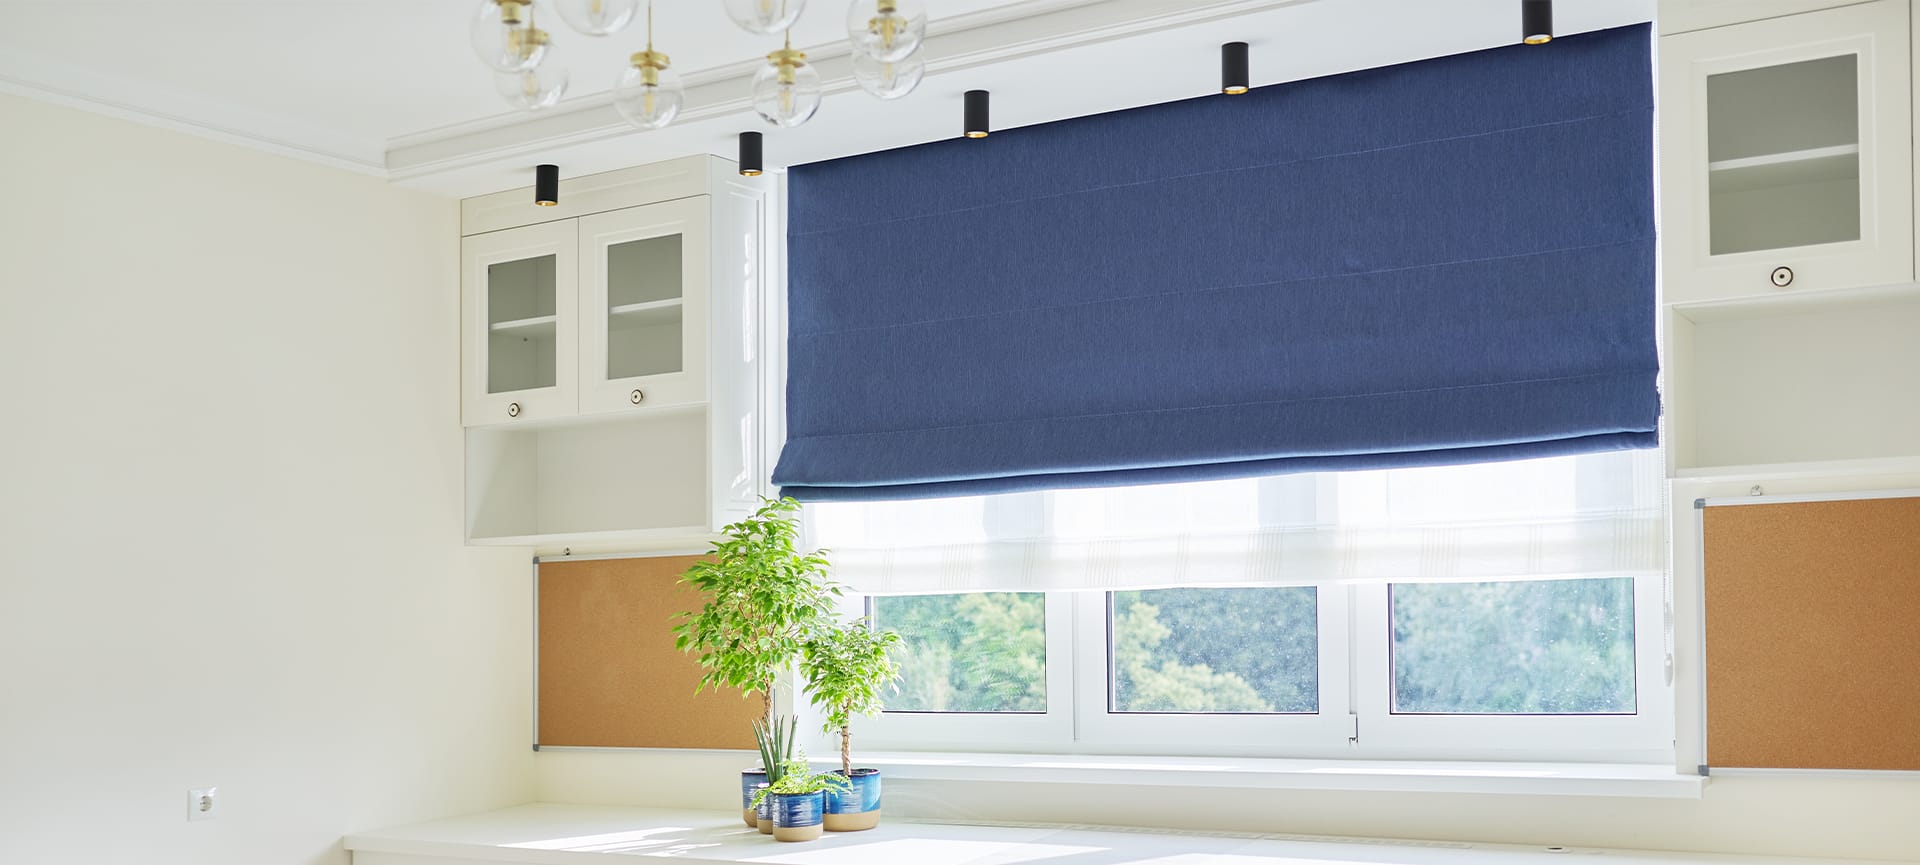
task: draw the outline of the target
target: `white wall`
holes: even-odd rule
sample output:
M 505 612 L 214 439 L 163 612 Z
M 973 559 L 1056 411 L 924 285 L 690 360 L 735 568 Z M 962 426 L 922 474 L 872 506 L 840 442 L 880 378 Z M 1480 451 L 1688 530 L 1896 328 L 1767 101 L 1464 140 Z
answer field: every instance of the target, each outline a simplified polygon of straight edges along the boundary
M 357 175 L 44 104 L 0 95 L 0 362 L 5 379 L 0 462 L 0 862 L 21 865 L 62 862 L 221 865 L 346 865 L 342 833 L 527 801 L 532 792 L 528 691 L 529 565 L 524 550 L 468 550 L 461 541 L 456 204 Z M 188 788 L 218 784 L 223 817 L 187 823 Z

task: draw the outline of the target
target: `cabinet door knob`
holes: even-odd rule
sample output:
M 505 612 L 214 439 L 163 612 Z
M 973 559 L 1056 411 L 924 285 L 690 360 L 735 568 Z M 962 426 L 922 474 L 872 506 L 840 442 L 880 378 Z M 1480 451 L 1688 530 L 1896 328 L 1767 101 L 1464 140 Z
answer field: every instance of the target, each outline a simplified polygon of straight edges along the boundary
M 521 413 L 521 407 L 519 403 L 513 402 L 508 405 L 507 410 L 508 417 L 517 418 Z
M 1794 279 L 1794 271 L 1789 267 L 1781 266 L 1775 268 L 1771 274 L 1771 281 L 1774 286 L 1783 288 L 1790 286 Z
M 642 389 L 633 389 L 630 394 L 630 402 L 635 405 L 641 404 L 646 397 Z

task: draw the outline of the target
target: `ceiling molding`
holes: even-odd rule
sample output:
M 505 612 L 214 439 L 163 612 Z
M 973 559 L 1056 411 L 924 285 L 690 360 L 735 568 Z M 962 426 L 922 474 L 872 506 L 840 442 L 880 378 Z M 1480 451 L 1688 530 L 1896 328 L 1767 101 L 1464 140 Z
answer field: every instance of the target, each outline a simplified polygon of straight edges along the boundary
M 1163 29 L 1239 16 L 1317 0 L 1100 0 L 1039 0 L 931 22 L 926 50 L 928 76 L 1089 46 Z M 396 181 L 419 180 L 494 162 L 517 160 L 554 148 L 589 144 L 634 134 L 634 129 L 615 112 L 607 92 L 567 102 L 555 110 L 532 115 L 512 115 L 396 138 L 385 155 L 390 177 Z M 751 110 L 751 81 L 760 63 L 748 61 L 690 74 L 685 79 L 689 109 L 682 112 L 675 124 L 736 117 L 749 126 L 762 124 Z M 855 90 L 848 43 L 841 41 L 803 48 L 821 73 L 826 96 Z
M 11 94 L 205 138 L 374 176 L 387 177 L 384 142 L 355 139 L 299 122 L 271 116 L 141 82 L 100 74 L 42 57 L 18 52 L 0 52 L 0 91 Z

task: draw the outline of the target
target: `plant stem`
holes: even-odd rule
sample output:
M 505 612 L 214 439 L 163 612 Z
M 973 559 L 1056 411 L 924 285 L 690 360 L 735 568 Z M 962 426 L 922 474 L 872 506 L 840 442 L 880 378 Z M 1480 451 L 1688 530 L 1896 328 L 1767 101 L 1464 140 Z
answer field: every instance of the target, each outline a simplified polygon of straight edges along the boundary
M 850 727 L 843 725 L 840 729 L 841 755 L 845 775 L 850 781 L 851 777 L 850 742 Z

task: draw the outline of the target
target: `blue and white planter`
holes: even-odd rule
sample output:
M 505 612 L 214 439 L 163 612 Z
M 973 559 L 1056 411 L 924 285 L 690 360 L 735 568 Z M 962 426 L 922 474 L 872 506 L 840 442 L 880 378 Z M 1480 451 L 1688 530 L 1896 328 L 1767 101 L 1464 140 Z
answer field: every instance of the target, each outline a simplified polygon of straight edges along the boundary
M 824 826 L 827 831 L 844 832 L 872 829 L 880 823 L 882 786 L 880 769 L 855 768 L 848 779 L 849 787 L 845 790 L 830 790 L 826 792 Z
M 772 809 L 772 793 L 760 798 L 759 804 L 755 806 L 756 826 L 760 834 L 773 834 Z M 758 789 L 766 789 L 769 785 L 763 783 L 758 785 Z
M 822 792 L 795 794 L 769 794 L 765 800 L 770 803 L 772 816 L 772 834 L 777 841 L 807 841 L 819 838 L 823 830 L 824 796 Z
M 757 788 L 767 784 L 767 775 L 763 768 L 762 769 L 743 770 L 741 774 L 741 801 L 745 825 L 749 828 L 757 828 L 758 820 L 753 800 Z

